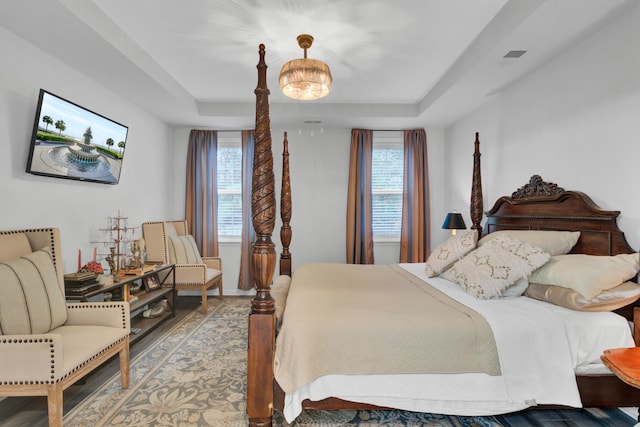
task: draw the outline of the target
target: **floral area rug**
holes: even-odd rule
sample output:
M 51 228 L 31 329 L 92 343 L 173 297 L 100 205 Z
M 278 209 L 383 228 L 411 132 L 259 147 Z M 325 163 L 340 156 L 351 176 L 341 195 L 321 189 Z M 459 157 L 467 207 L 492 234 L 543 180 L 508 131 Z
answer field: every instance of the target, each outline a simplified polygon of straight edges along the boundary
M 131 384 L 129 389 L 121 390 L 119 374 L 114 376 L 64 417 L 64 427 L 99 427 L 103 426 L 154 427 L 162 426 L 183 427 L 213 426 L 218 427 L 247 426 L 245 398 L 247 330 L 250 301 L 249 297 L 228 297 L 222 302 L 215 300 L 210 303 L 206 316 L 199 310 L 194 311 L 131 361 Z M 303 412 L 291 426 L 310 427 L 367 426 L 505 427 L 536 426 L 633 426 L 634 420 L 619 410 L 574 410 L 558 411 L 544 410 L 490 417 L 460 417 L 399 411 L 317 411 Z M 289 426 L 277 411 L 274 416 L 275 426 Z

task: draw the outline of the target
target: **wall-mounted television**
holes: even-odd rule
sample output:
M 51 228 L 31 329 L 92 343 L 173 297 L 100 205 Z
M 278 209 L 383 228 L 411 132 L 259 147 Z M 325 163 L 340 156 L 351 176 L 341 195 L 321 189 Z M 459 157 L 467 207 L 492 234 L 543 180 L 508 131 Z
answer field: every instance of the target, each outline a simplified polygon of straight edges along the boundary
M 32 174 L 60 178 L 95 182 L 116 185 L 119 181 L 127 139 L 128 127 L 114 121 L 45 90 L 40 89 L 26 172 Z

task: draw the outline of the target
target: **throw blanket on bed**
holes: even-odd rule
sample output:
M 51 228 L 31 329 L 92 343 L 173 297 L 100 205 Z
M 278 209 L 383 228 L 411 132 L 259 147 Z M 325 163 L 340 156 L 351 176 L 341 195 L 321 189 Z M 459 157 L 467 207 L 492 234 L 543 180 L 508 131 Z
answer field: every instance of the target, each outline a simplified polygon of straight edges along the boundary
M 495 341 L 491 328 L 485 319 L 473 310 L 458 302 L 396 265 L 306 264 L 296 269 L 287 300 L 283 323 L 277 339 L 275 363 L 275 377 L 285 392 L 292 392 L 301 385 L 326 374 L 401 374 L 424 373 L 485 373 L 491 375 L 501 375 Z

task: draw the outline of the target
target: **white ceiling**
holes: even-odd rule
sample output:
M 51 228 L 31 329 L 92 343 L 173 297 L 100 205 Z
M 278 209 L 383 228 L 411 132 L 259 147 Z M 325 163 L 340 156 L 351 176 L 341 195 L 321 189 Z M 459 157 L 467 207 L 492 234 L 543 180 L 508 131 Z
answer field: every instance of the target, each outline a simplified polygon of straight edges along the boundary
M 625 6 L 638 0 L 232 0 L 17 0 L 0 2 L 0 24 L 65 63 L 170 124 L 234 129 L 253 126 L 259 43 L 265 43 L 271 106 L 272 126 L 304 126 L 304 121 L 321 121 L 327 127 L 374 127 L 445 126 L 476 108 L 514 82 L 571 48 L 574 44 L 624 12 Z M 316 38 L 307 55 L 330 65 L 334 81 L 330 95 L 318 101 L 295 101 L 282 96 L 276 79 L 283 62 L 303 56 L 295 37 L 304 32 Z M 528 51 L 519 59 L 502 58 L 511 50 Z

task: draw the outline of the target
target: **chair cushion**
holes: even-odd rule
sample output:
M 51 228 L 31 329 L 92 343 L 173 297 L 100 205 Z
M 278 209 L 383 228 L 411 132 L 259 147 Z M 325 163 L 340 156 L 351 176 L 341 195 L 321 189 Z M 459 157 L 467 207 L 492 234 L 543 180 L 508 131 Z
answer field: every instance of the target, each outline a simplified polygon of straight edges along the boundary
M 55 328 L 64 324 L 67 319 L 66 302 L 62 291 L 58 282 L 58 278 L 50 252 L 46 250 L 40 250 L 13 260 L 0 263 L 0 334 L 33 334 L 46 333 Z
M 179 235 L 168 235 L 169 254 L 170 262 L 174 264 L 203 264 L 203 262 L 194 239 L 191 235 L 177 236 Z

